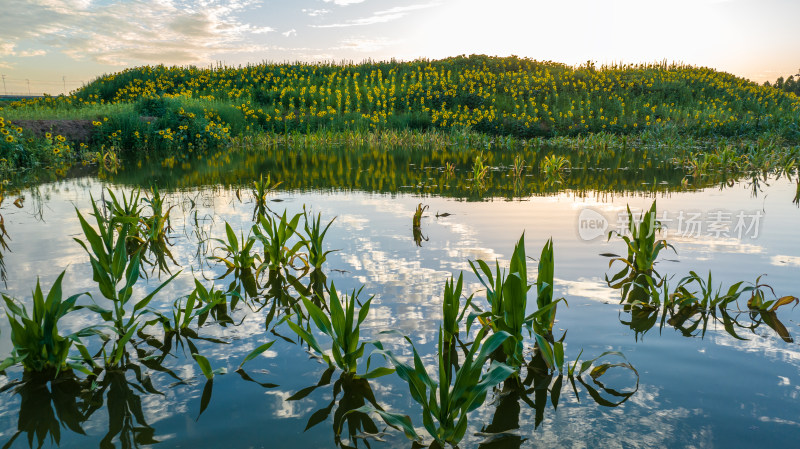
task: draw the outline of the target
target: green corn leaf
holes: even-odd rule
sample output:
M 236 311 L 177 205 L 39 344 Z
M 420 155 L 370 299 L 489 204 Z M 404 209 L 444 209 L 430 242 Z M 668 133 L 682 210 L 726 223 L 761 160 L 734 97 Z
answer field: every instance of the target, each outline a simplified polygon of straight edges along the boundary
M 1 362 L 0 363 L 0 373 L 17 363 L 16 359 L 12 357 L 8 357 Z
M 145 308 L 153 298 L 156 294 L 181 273 L 181 270 L 173 275 L 161 284 L 143 299 L 137 302 L 133 309 L 134 313 Z
M 119 363 L 125 353 L 125 346 L 130 340 L 137 329 L 137 325 L 133 325 L 120 339 L 117 343 L 117 347 L 114 355 L 113 364 L 115 365 Z
M 128 259 L 126 245 L 128 227 L 124 225 L 119 233 L 112 257 L 111 274 L 114 279 L 121 279 L 123 275 Z
M 15 300 L 4 294 L 2 296 L 4 300 L 6 307 L 10 314 L 7 314 L 8 320 L 12 319 L 12 314 L 18 316 L 28 316 L 25 310 L 23 305 L 21 309 L 16 303 Z
M 534 334 L 541 355 L 543 359 L 547 365 L 549 369 L 553 369 L 556 365 L 556 361 L 554 356 L 553 349 L 548 341 L 543 337 L 538 334 Z
M 238 252 L 239 244 L 238 240 L 230 225 L 226 221 L 226 233 L 229 245 L 234 251 L 232 252 Z
M 87 222 L 77 208 L 75 208 L 83 232 L 90 245 L 95 256 L 101 258 L 106 254 L 105 248 L 101 239 L 97 232 Z M 85 245 L 80 240 L 74 239 L 77 241 L 88 251 Z M 95 213 L 100 213 L 95 206 Z
M 299 326 L 295 323 L 287 320 L 286 324 L 306 342 L 313 349 L 322 356 L 330 364 L 330 359 L 321 348 L 312 334 Z
M 322 310 L 312 302 L 303 296 L 301 299 L 312 320 L 313 320 L 318 329 L 330 337 L 335 339 L 335 335 L 331 322 Z M 333 303 L 338 302 L 333 300 L 331 302 Z M 331 296 L 333 299 L 333 292 Z
M 93 270 L 93 280 L 98 283 L 98 287 L 101 293 L 106 298 L 113 301 L 116 297 L 112 281 L 105 270 L 96 259 L 92 258 L 90 260 Z
M 412 440 L 417 441 L 422 440 L 416 432 L 409 416 L 400 414 L 383 411 L 369 405 L 366 405 L 347 412 L 345 415 L 357 412 L 366 414 L 373 413 L 377 413 L 386 424 L 396 429 L 401 430 L 405 433 L 406 437 Z M 341 433 L 341 428 L 337 430 Z M 344 423 L 344 418 L 341 423 Z
M 557 367 L 559 371 L 563 371 L 564 357 L 564 353 L 563 342 L 558 341 L 553 344 L 553 351 L 555 367 Z
M 358 376 L 365 379 L 372 379 L 388 375 L 394 373 L 395 369 L 390 368 L 386 367 L 378 367 L 371 371 L 367 371 L 365 374 Z
M 342 307 L 340 298 L 333 283 L 332 282 L 330 292 L 330 299 L 328 304 L 330 311 L 331 323 L 334 333 L 329 334 L 332 338 L 335 335 L 344 335 L 345 331 L 345 324 L 346 320 L 345 313 Z
M 214 373 L 209 362 L 207 358 L 197 353 L 193 353 L 192 356 L 194 358 L 201 370 L 201 371 L 208 380 L 212 380 L 214 376 Z
M 249 361 L 252 360 L 267 350 L 273 345 L 275 341 L 273 340 L 261 345 L 249 353 L 243 360 L 239 366 L 241 369 L 243 365 Z

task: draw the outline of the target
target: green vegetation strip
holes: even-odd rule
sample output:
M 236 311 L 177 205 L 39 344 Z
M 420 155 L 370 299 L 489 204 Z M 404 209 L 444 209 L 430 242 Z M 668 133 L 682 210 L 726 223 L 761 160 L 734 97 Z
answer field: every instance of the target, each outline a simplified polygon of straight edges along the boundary
M 329 140 L 348 135 L 369 141 L 371 135 L 403 135 L 404 131 L 433 144 L 444 136 L 456 134 L 513 138 L 524 141 L 539 137 L 584 138 L 598 133 L 617 136 L 663 136 L 686 151 L 723 138 L 742 139 L 759 148 L 761 138 L 775 143 L 779 149 L 798 145 L 800 99 L 792 93 L 705 68 L 661 64 L 596 67 L 592 65 L 577 67 L 525 59 L 472 56 L 439 60 L 348 65 L 264 64 L 241 68 L 139 67 L 99 78 L 68 96 L 48 97 L 4 103 L 0 110 L 0 171 L 7 180 L 11 172 L 38 167 L 63 172 L 67 163 L 84 162 L 113 168 L 121 153 L 152 154 L 184 163 L 211 149 L 227 148 L 236 137 L 266 135 L 277 141 L 283 136 L 303 134 Z M 88 120 L 89 143 L 70 142 L 49 130 L 27 131 L 17 124 L 37 120 Z

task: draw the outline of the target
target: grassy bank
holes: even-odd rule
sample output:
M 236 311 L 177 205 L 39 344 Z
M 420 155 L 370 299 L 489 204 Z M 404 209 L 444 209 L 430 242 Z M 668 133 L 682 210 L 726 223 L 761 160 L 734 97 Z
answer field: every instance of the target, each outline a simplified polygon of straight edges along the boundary
M 783 151 L 800 143 L 800 101 L 796 96 L 711 69 L 665 64 L 599 67 L 569 67 L 561 64 L 523 59 L 474 56 L 432 61 L 346 65 L 266 64 L 239 68 L 141 67 L 102 77 L 69 95 L 3 103 L 0 112 L 4 130 L 0 150 L 0 171 L 6 173 L 37 167 L 57 167 L 66 163 L 115 161 L 124 153 L 155 155 L 186 161 L 205 151 L 228 147 L 235 137 L 265 135 L 272 141 L 297 140 L 300 134 L 313 141 L 354 136 L 416 135 L 428 142 L 476 140 L 488 146 L 511 147 L 507 142 L 546 138 L 557 144 L 574 145 L 594 135 L 624 138 L 628 142 L 660 140 L 653 147 L 680 147 L 685 154 L 728 145 L 739 155 L 760 143 Z M 85 142 L 72 141 L 42 127 L 26 132 L 20 125 L 34 121 L 83 120 Z

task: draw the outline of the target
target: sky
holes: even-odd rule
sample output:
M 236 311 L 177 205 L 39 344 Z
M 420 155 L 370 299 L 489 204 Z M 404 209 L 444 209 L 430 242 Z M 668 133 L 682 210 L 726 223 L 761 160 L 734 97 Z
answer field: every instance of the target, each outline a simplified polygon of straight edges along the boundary
M 800 0 L 488 0 L 265 0 L 0 0 L 0 73 L 4 80 L 1 93 L 32 94 L 69 92 L 102 75 L 131 67 L 150 64 L 210 66 L 221 63 L 231 66 L 265 62 L 394 60 L 435 59 L 463 54 L 514 55 L 575 65 L 591 60 L 598 65 L 611 62 L 638 63 L 665 60 L 724 70 L 760 83 L 800 72 L 800 29 L 795 21 L 800 15 Z

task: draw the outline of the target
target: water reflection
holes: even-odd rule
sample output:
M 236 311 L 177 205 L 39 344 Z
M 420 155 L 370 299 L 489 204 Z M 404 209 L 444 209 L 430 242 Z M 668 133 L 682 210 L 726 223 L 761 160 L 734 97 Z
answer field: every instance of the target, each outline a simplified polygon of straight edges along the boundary
M 373 441 L 360 438 L 379 431 L 371 418 L 346 411 L 368 404 L 411 412 L 402 395 L 390 394 L 392 380 L 358 382 L 338 377 L 308 381 L 304 356 L 292 335 L 279 321 L 292 312 L 299 296 L 322 298 L 331 279 L 349 288 L 360 283 L 377 295 L 363 334 L 370 337 L 389 327 L 398 327 L 419 342 L 426 360 L 436 356 L 428 346 L 440 316 L 438 297 L 444 277 L 465 268 L 467 259 L 503 259 L 497 248 L 508 248 L 508 236 L 526 229 L 537 236 L 553 234 L 564 250 L 557 254 L 561 288 L 570 296 L 570 308 L 559 312 L 574 344 L 596 355 L 608 347 L 623 348 L 649 382 L 638 389 L 633 379 L 608 371 L 605 378 L 544 373 L 531 357 L 525 378 L 506 382 L 479 411 L 468 433 L 468 444 L 489 447 L 583 444 L 678 445 L 698 439 L 719 443 L 728 426 L 748 426 L 748 418 L 739 416 L 725 424 L 716 402 L 699 404 L 691 397 L 703 394 L 681 384 L 688 372 L 674 367 L 674 374 L 664 373 L 664 362 L 647 360 L 649 353 L 659 353 L 659 358 L 680 357 L 717 375 L 725 374 L 697 352 L 729 348 L 743 378 L 756 384 L 777 372 L 794 386 L 800 358 L 787 344 L 793 337 L 794 315 L 764 311 L 654 310 L 631 308 L 618 313 L 616 307 L 572 299 L 576 297 L 616 302 L 613 292 L 585 273 L 601 273 L 605 266 L 595 255 L 612 249 L 605 242 L 584 243 L 575 237 L 574 210 L 587 204 L 574 199 L 579 191 L 619 209 L 620 195 L 632 191 L 631 202 L 658 192 L 673 192 L 717 184 L 712 175 L 682 185 L 682 177 L 645 170 L 624 180 L 611 170 L 576 169 L 564 173 L 559 183 L 545 183 L 529 170 L 512 182 L 506 168 L 488 171 L 482 188 L 467 180 L 470 157 L 421 156 L 409 151 L 405 158 L 416 165 L 387 160 L 368 171 L 370 160 L 383 160 L 383 155 L 344 156 L 332 151 L 317 160 L 342 165 L 341 173 L 316 176 L 310 166 L 294 173 L 279 160 L 233 160 L 221 178 L 209 168 L 204 182 L 227 182 L 236 187 L 273 166 L 290 177 L 283 186 L 294 190 L 278 192 L 287 208 L 299 213 L 300 203 L 314 204 L 328 216 L 339 216 L 331 233 L 333 253 L 327 269 L 302 271 L 230 271 L 207 257 L 220 254 L 211 238 L 224 238 L 224 220 L 241 236 L 253 225 L 247 192 L 236 202 L 233 186 L 170 192 L 165 197 L 173 203 L 169 250 L 185 271 L 163 303 L 152 305 L 162 311 L 191 289 L 191 275 L 238 293 L 211 309 L 200 327 L 169 334 L 150 328 L 138 334 L 143 352 L 131 357 L 143 371 L 138 376 L 132 367 L 100 376 L 92 382 L 75 378 L 47 386 L 20 384 L 5 393 L 0 409 L 9 446 L 29 440 L 29 445 L 54 444 L 75 444 L 65 433 L 97 435 L 109 444 L 134 447 L 154 444 L 169 432 L 177 445 L 185 441 L 181 420 L 198 421 L 209 427 L 232 407 L 248 411 L 241 424 L 258 430 L 242 433 L 243 444 L 265 444 L 255 433 L 291 429 L 292 420 L 301 421 L 299 444 L 355 446 Z M 30 214 L 17 220 L 6 214 L 16 253 L 6 253 L 12 291 L 25 293 L 36 276 L 70 262 L 74 289 L 88 289 L 85 260 L 64 257 L 44 263 L 34 255 L 40 246 L 49 247 L 53 254 L 69 254 L 70 246 L 48 237 L 74 231 L 72 201 L 83 207 L 89 192 L 99 190 L 94 181 L 78 180 L 42 187 L 42 213 L 53 226 Z M 778 283 L 792 285 L 795 254 L 791 234 L 774 224 L 764 238 L 749 246 L 732 242 L 719 271 L 732 278 L 742 264 L 787 272 L 777 276 Z M 267 339 L 277 340 L 271 354 L 213 384 L 189 382 L 197 368 L 189 356 L 198 352 L 206 354 L 214 366 L 236 366 L 249 351 Z M 745 202 L 754 184 L 743 185 L 727 174 L 724 190 L 709 189 L 701 194 L 675 193 L 674 204 L 715 205 L 720 198 L 731 203 Z M 399 190 L 497 202 L 469 203 L 434 197 L 424 198 L 437 213 L 408 239 L 408 219 L 420 196 L 394 195 Z M 720 250 L 720 242 L 712 238 L 680 241 L 681 264 L 690 265 Z M 756 193 L 786 202 L 800 186 L 759 178 Z M 703 341 L 652 335 L 634 347 L 628 328 L 639 339 L 656 326 L 676 328 L 680 335 L 703 337 L 712 329 L 724 329 Z M 392 196 L 368 193 L 302 194 L 298 190 L 370 189 L 375 185 Z M 764 406 L 788 393 L 772 389 L 742 399 Z M 172 175 L 158 170 L 147 173 L 170 178 L 173 187 L 190 185 L 189 173 L 176 169 Z M 785 412 L 756 414 L 778 427 L 797 407 L 781 403 Z M 181 400 L 164 401 L 164 395 L 188 396 L 204 415 L 183 413 Z M 574 188 L 576 193 L 510 203 L 501 199 L 523 197 Z M 237 394 L 235 405 L 226 405 L 236 382 L 256 388 L 259 394 Z M 792 213 L 766 205 L 773 223 L 791 223 Z M 298 396 L 309 382 L 324 399 L 320 404 Z M 161 373 L 173 386 L 152 385 L 144 372 Z M 167 425 L 147 413 L 148 403 L 159 402 Z M 486 153 L 494 167 L 504 165 L 503 155 Z M 442 161 L 455 167 L 449 178 L 437 167 Z M 746 393 L 734 388 L 721 392 L 734 400 Z M 140 182 L 123 171 L 114 176 L 121 181 Z M 301 161 L 304 156 L 283 152 L 280 157 Z M 473 278 L 467 278 L 467 292 L 477 288 Z M 276 407 L 267 414 L 252 412 L 266 406 Z M 30 194 L 23 207 L 34 207 Z M 348 181 L 332 181 L 337 176 L 350 177 Z M 209 432 L 198 428 L 200 439 Z
M 8 449 L 20 435 L 26 435 L 29 447 L 42 447 L 46 440 L 57 446 L 61 443 L 61 428 L 86 436 L 85 425 L 95 413 L 102 409 L 106 409 L 108 426 L 106 434 L 98 444 L 102 448 L 136 448 L 157 444 L 155 429 L 148 424 L 142 405 L 143 396 L 164 394 L 156 390 L 150 378 L 138 364 L 128 364 L 117 369 L 102 370 L 89 377 L 79 378 L 69 371 L 52 380 L 26 373 L 13 389 L 13 393 L 20 397 L 17 431 L 3 447 Z
M 615 363 L 606 358 L 622 356 L 611 353 L 605 353 L 594 359 L 582 361 L 580 371 L 576 360 L 573 367 L 565 372 L 556 373 L 549 369 L 540 351 L 536 351 L 524 368 L 525 376 L 508 378 L 501 386 L 495 389 L 495 412 L 490 422 L 482 427 L 478 435 L 485 438 L 478 447 L 485 448 L 519 448 L 528 439 L 520 433 L 522 406 L 525 405 L 534 411 L 533 429 L 537 429 L 545 420 L 546 409 L 551 406 L 555 413 L 565 391 L 573 394 L 576 401 L 581 402 L 581 389 L 584 394 L 584 401 L 590 400 L 599 406 L 613 408 L 622 405 L 639 391 L 639 372 L 624 359 Z M 604 381 L 603 376 L 615 369 L 621 369 L 630 376 L 611 375 L 609 381 Z
M 20 383 L 14 388 L 13 393 L 19 396 L 20 402 L 16 432 L 2 448 L 10 448 L 18 437 L 25 434 L 29 446 L 41 448 L 47 440 L 56 446 L 60 444 L 62 427 L 79 434 L 84 434 L 83 424 L 88 418 L 90 414 L 83 411 L 83 404 L 79 404 L 79 397 L 86 386 L 85 380 L 78 379 L 71 373 L 67 373 L 50 382 L 48 378 L 27 374 L 22 379 Z
M 10 250 L 8 243 L 10 239 L 5 226 L 5 222 L 1 213 L 0 216 L 0 279 L 7 288 L 7 273 L 5 263 L 4 254 Z M 0 195 L 0 206 L 2 206 L 2 195 Z
M 359 440 L 364 440 L 364 444 L 369 447 L 368 439 L 372 438 L 379 439 L 379 430 L 374 420 L 367 414 L 355 411 L 359 408 L 368 404 L 382 410 L 367 379 L 355 377 L 343 372 L 331 387 L 331 401 L 326 405 L 315 411 L 309 416 L 305 429 L 306 431 L 327 420 L 333 413 L 332 424 L 335 445 L 344 448 L 358 447 Z M 288 401 L 298 401 L 306 397 L 319 388 L 330 386 L 332 377 L 335 369 L 331 367 L 324 371 L 318 382 L 314 385 L 304 388 L 286 399 Z M 347 430 L 346 438 L 342 440 L 342 431 Z
M 143 167 L 108 175 L 110 180 L 118 184 L 139 185 L 154 182 L 166 189 L 219 185 L 250 189 L 254 182 L 259 185 L 270 181 L 259 177 L 267 173 L 285 190 L 330 190 L 351 189 L 375 192 L 411 191 L 421 194 L 464 198 L 476 200 L 489 197 L 514 198 L 551 194 L 561 191 L 572 191 L 583 197 L 593 191 L 622 193 L 639 191 L 660 192 L 701 188 L 716 185 L 734 184 L 742 176 L 725 172 L 709 172 L 692 179 L 691 186 L 685 182 L 684 172 L 676 169 L 671 161 L 654 162 L 643 158 L 626 158 L 619 155 L 598 156 L 596 152 L 582 148 L 550 150 L 569 156 L 572 169 L 545 176 L 541 175 L 536 168 L 548 153 L 531 147 L 517 151 L 481 151 L 463 148 L 445 152 L 398 149 L 345 148 L 334 146 L 311 149 L 269 147 L 255 151 L 237 151 L 193 162 L 182 167 L 168 167 L 153 161 Z M 509 173 L 507 167 L 513 167 L 517 157 L 523 158 L 529 168 L 522 169 L 518 176 Z M 480 154 L 487 171 L 479 180 L 474 175 L 474 162 Z M 254 189 L 257 209 L 269 188 L 259 189 L 257 185 Z
M 759 335 L 756 331 L 762 325 L 770 329 L 787 344 L 794 341 L 788 329 L 779 318 L 775 311 L 761 311 L 757 310 L 741 311 L 729 311 L 724 308 L 716 309 L 704 309 L 700 306 L 684 307 L 666 307 L 662 309 L 652 307 L 636 306 L 626 306 L 620 314 L 620 323 L 633 330 L 637 340 L 658 324 L 660 331 L 666 326 L 672 327 L 686 337 L 705 337 L 707 329 L 722 329 L 733 338 L 746 341 L 745 334 Z

